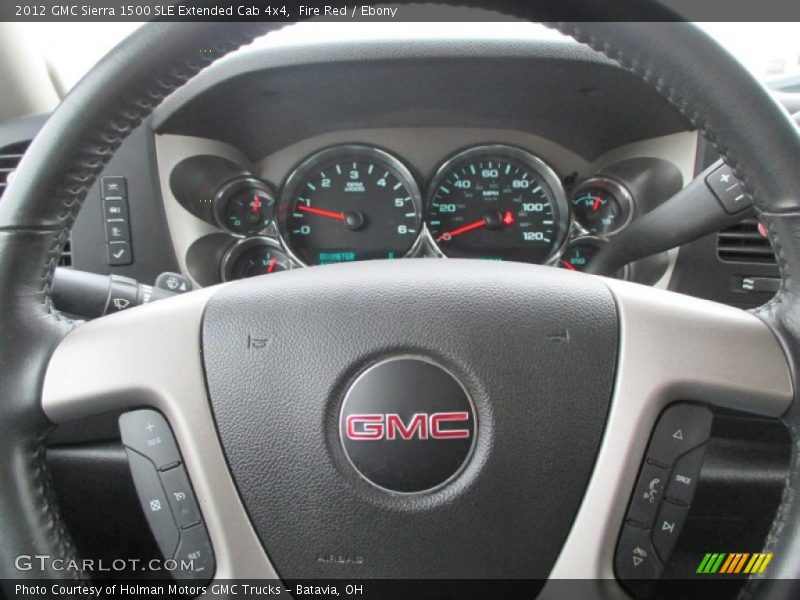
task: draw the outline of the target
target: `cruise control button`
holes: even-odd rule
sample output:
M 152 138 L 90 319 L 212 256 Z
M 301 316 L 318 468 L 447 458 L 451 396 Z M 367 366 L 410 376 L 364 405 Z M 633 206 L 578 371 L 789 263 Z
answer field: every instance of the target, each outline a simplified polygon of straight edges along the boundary
M 199 509 L 185 470 L 183 466 L 178 466 L 160 473 L 161 480 L 175 519 L 179 527 L 183 527 L 201 520 Z
M 615 568 L 616 574 L 623 584 L 635 597 L 646 597 L 651 592 L 663 569 L 651 542 L 650 531 L 627 523 L 622 530 L 616 552 L 615 559 Z
M 709 437 L 713 418 L 711 411 L 707 408 L 702 406 L 684 403 L 671 406 L 663 413 L 658 422 L 647 452 L 647 458 L 667 466 L 672 466 L 678 457 L 707 441 Z
M 138 453 L 128 448 L 126 451 L 133 479 L 141 505 L 159 548 L 165 558 L 172 557 L 178 545 L 179 537 L 179 532 L 172 515 L 168 501 L 160 482 L 157 472 L 150 461 Z
M 637 521 L 647 527 L 652 526 L 664 493 L 664 489 L 669 478 L 669 470 L 645 462 L 641 470 L 628 512 L 628 518 Z
M 145 409 L 126 413 L 120 416 L 119 421 L 122 441 L 125 446 L 136 451 L 150 459 L 158 470 L 180 462 L 180 456 L 170 428 L 163 416 L 154 410 Z
M 215 566 L 215 560 L 209 537 L 203 524 L 199 524 L 190 528 L 182 530 L 180 534 L 180 542 L 174 558 L 177 562 L 178 570 L 173 572 L 173 578 L 178 579 L 209 580 L 213 577 Z
M 667 562 L 672 553 L 686 519 L 689 510 L 688 506 L 678 505 L 665 500 L 662 504 L 657 517 L 653 531 L 653 543 L 662 562 Z
M 690 505 L 694 495 L 699 477 L 706 448 L 705 444 L 678 458 L 672 473 L 670 479 L 665 496 L 685 504 Z

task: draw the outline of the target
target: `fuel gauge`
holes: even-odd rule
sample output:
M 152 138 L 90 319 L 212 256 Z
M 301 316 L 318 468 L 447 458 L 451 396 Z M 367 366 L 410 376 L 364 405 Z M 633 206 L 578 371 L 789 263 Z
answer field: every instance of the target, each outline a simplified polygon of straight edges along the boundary
M 283 252 L 279 248 L 275 242 L 267 238 L 256 238 L 247 239 L 234 244 L 225 255 L 222 262 L 222 277 L 223 281 L 229 281 L 270 274 L 292 269 L 295 263 Z
M 572 197 L 572 208 L 575 219 L 579 226 L 588 233 L 601 236 L 614 234 L 627 225 L 632 216 L 632 202 L 630 193 L 621 185 L 611 180 L 599 176 L 588 180 L 578 187 Z

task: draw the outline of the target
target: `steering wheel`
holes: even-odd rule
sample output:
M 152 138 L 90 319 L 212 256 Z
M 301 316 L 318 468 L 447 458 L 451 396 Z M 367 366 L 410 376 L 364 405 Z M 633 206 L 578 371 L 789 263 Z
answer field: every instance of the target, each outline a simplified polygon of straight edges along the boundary
M 208 288 L 80 325 L 55 312 L 48 296 L 56 262 L 88 189 L 121 142 L 167 96 L 211 62 L 277 26 L 264 24 L 161 23 L 144 26 L 105 57 L 60 104 L 30 147 L 0 206 L 0 499 L 0 568 L 5 579 L 85 577 L 81 572 L 52 569 L 17 571 L 17 555 L 48 555 L 69 560 L 77 556 L 51 488 L 44 457 L 44 442 L 51 425 L 110 411 L 149 407 L 159 410 L 171 426 L 199 500 L 216 559 L 216 578 L 315 577 L 518 577 L 562 579 L 611 579 L 615 546 L 638 468 L 657 417 L 670 402 L 685 400 L 783 418 L 794 440 L 789 478 L 765 548 L 775 554 L 766 578 L 752 577 L 747 590 L 760 598 L 797 595 L 800 575 L 800 426 L 794 371 L 800 333 L 800 295 L 793 272 L 800 267 L 800 138 L 789 118 L 739 64 L 691 24 L 593 22 L 553 25 L 612 59 L 657 90 L 713 143 L 751 192 L 778 257 L 783 286 L 773 301 L 752 313 L 652 288 L 544 267 L 451 260 L 382 261 L 300 270 Z M 511 1 L 473 3 L 519 18 L 537 17 L 529 3 Z M 411 462 L 364 438 L 392 436 L 408 441 Z M 423 416 L 389 426 L 401 405 Z M 402 464 L 404 474 L 388 473 L 382 464 Z

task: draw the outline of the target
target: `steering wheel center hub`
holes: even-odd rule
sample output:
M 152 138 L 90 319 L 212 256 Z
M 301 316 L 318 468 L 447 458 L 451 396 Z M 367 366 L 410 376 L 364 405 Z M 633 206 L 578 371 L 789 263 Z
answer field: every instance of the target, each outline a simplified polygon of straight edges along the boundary
M 203 322 L 204 360 L 212 407 L 225 453 L 244 502 L 278 572 L 285 577 L 485 577 L 508 576 L 544 579 L 559 553 L 585 490 L 603 429 L 614 376 L 618 327 L 615 302 L 603 281 L 546 267 L 454 260 L 373 261 L 300 270 L 235 282 L 217 291 L 207 304 Z M 362 559 L 342 565 L 324 557 L 341 554 Z
M 429 491 L 446 484 L 459 474 L 470 456 L 476 437 L 476 416 L 472 402 L 465 388 L 449 373 L 441 367 L 423 359 L 404 357 L 384 361 L 372 366 L 360 375 L 350 387 L 341 409 L 339 431 L 344 451 L 349 461 L 362 477 L 375 486 L 392 492 L 409 493 Z

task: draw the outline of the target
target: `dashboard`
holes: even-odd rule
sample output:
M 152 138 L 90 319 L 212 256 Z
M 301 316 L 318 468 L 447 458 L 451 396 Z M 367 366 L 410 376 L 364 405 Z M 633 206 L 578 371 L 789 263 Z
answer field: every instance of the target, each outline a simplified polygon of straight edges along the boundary
M 234 147 L 204 139 L 170 135 L 156 136 L 162 188 L 177 254 L 184 262 L 183 268 L 199 286 L 297 268 L 370 259 L 463 258 L 525 262 L 581 271 L 608 239 L 679 190 L 694 160 L 695 135 L 689 131 L 620 149 L 592 163 L 538 136 L 505 130 L 438 128 L 402 128 L 344 131 L 305 140 L 253 163 Z M 656 282 L 668 274 L 669 256 L 618 272 L 617 277 Z
M 150 285 L 165 273 L 180 273 L 196 288 L 254 276 L 278 277 L 280 272 L 359 260 L 511 260 L 571 271 L 582 271 L 600 247 L 676 193 L 718 157 L 662 97 L 616 65 L 573 42 L 490 39 L 347 41 L 331 44 L 255 44 L 216 63 L 171 96 L 123 142 L 90 191 L 73 229 L 69 255 L 60 263 L 79 271 L 125 277 Z M 747 281 L 775 281 L 779 274 L 769 244 L 756 233 L 756 225 L 745 219 L 737 227 L 626 266 L 616 277 L 747 308 L 765 303 L 773 292 L 748 288 Z M 60 461 L 61 498 L 74 515 L 85 515 L 85 489 L 108 495 L 115 473 L 97 474 L 118 468 L 113 461 L 75 461 L 76 443 L 118 440 L 117 415 L 110 414 L 90 425 L 61 426 L 50 440 L 68 450 L 47 453 L 49 461 Z M 86 532 L 85 545 L 115 546 L 104 523 L 117 522 L 120 514 L 141 519 L 134 491 L 111 487 L 106 519 L 95 512 L 81 520 L 98 524 Z M 0 170 L 11 171 L 47 115 L 0 125 Z M 719 472 L 740 473 L 718 457 Z M 143 521 L 125 529 L 148 532 Z M 776 475 L 773 487 L 779 495 L 783 480 Z
M 579 44 L 562 41 L 493 37 L 440 38 L 285 42 L 269 37 L 210 66 L 169 98 L 124 141 L 93 187 L 73 229 L 68 264 L 78 270 L 129 277 L 150 285 L 164 272 L 179 272 L 196 288 L 251 276 L 357 260 L 387 259 L 404 260 L 460 258 L 519 261 L 579 272 L 612 237 L 671 197 L 718 157 L 661 95 L 614 64 Z M 764 303 L 772 293 L 749 287 L 751 280 L 774 282 L 778 272 L 768 242 L 760 239 L 754 224 L 745 219 L 739 227 L 628 265 L 615 276 L 743 307 Z M 0 126 L 0 153 L 16 161 L 47 115 Z M 126 194 L 122 199 L 107 187 L 117 183 Z
M 699 136 L 660 96 L 599 55 L 571 42 L 484 39 L 385 40 L 378 44 L 347 40 L 325 45 L 271 46 L 269 54 L 255 47 L 213 66 L 167 100 L 152 120 L 159 187 L 173 248 L 181 272 L 199 286 L 309 266 L 372 259 L 461 258 L 516 261 L 581 271 L 608 239 L 679 191 L 695 174 Z M 676 250 L 622 269 L 616 276 L 666 288 L 677 258 Z

